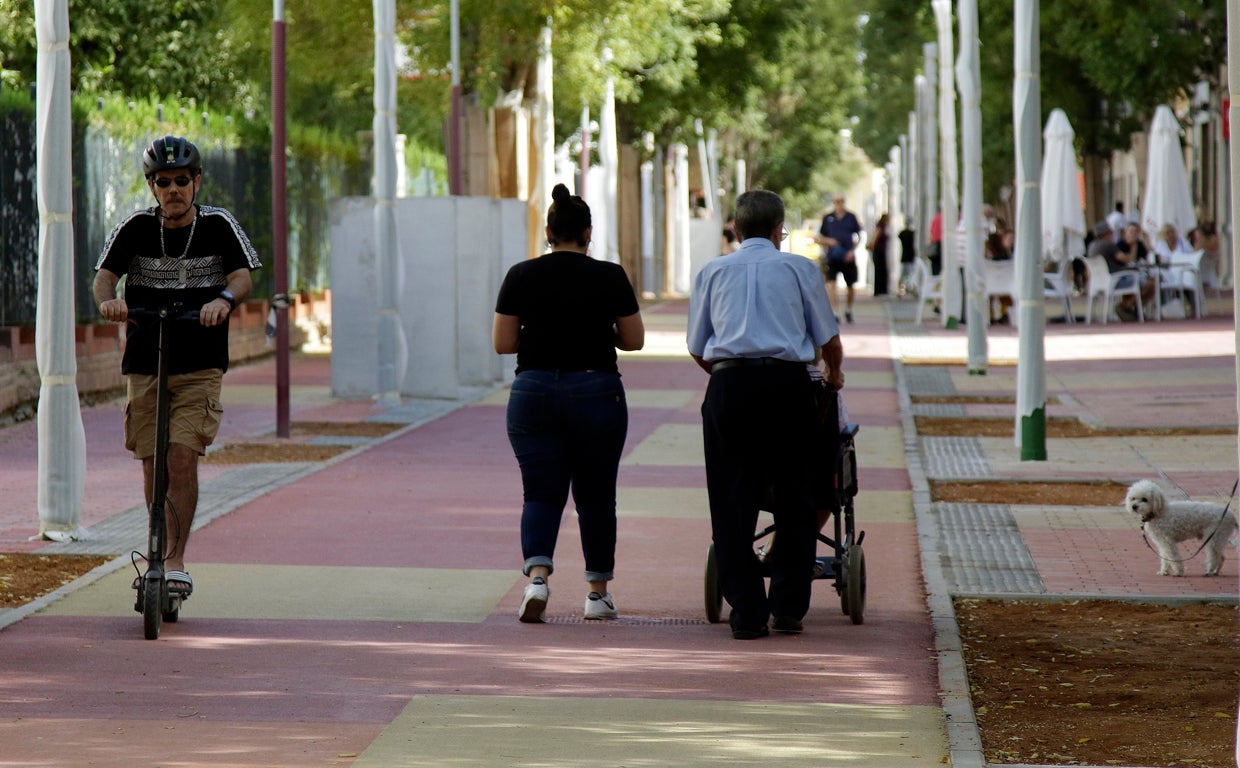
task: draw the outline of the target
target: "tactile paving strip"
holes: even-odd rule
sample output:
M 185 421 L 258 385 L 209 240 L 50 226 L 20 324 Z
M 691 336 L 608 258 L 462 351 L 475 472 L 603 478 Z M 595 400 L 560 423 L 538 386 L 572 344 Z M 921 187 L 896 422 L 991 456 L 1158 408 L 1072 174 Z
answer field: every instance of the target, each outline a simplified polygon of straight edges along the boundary
M 957 394 L 956 387 L 948 370 L 941 366 L 914 366 L 904 366 L 904 375 L 910 396 L 945 396 Z
M 948 578 L 952 595 L 1007 593 L 1016 594 L 1041 594 L 1047 592 L 1032 557 L 1025 544 L 1014 516 L 1007 505 L 940 503 L 934 506 L 934 514 L 939 523 L 941 565 Z
M 936 479 L 951 478 L 983 478 L 992 476 L 992 470 L 981 449 L 979 441 L 973 437 L 925 437 L 921 439 L 926 476 Z
M 915 416 L 963 417 L 967 415 L 964 404 L 942 403 L 921 403 L 911 405 L 911 413 Z
M 312 467 L 309 463 L 257 464 L 239 467 L 202 484 L 195 519 L 195 526 L 199 527 L 230 511 L 249 497 L 275 487 L 287 478 Z M 134 550 L 144 551 L 149 523 L 149 517 L 145 505 L 139 505 L 92 526 L 89 537 L 84 539 L 50 544 L 37 550 L 41 554 L 72 554 L 115 555 Z M 135 486 L 135 496 L 142 492 L 140 486 Z

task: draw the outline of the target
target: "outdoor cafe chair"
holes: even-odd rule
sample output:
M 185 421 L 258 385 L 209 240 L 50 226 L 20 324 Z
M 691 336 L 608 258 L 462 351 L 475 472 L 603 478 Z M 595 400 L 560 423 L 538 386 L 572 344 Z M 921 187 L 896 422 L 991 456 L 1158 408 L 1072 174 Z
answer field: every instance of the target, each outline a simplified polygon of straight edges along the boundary
M 1085 259 L 1088 275 L 1086 323 L 1093 323 L 1093 303 L 1096 297 L 1101 297 L 1102 310 L 1101 315 L 1102 323 L 1106 324 L 1114 309 L 1115 301 L 1125 295 L 1132 295 L 1136 297 L 1136 310 L 1140 321 L 1145 322 L 1144 311 L 1141 300 L 1140 275 L 1136 270 L 1123 270 L 1114 273 L 1110 272 L 1106 259 L 1101 256 L 1092 256 Z
M 1172 252 L 1169 265 L 1165 265 L 1162 271 L 1160 288 L 1163 292 L 1161 299 L 1162 317 L 1166 317 L 1169 305 L 1168 301 L 1174 302 L 1178 301 L 1181 308 L 1184 300 L 1191 300 L 1196 318 L 1201 319 L 1205 314 L 1203 300 L 1204 286 L 1201 271 L 1203 250 L 1190 253 L 1180 251 Z M 1182 316 L 1180 308 L 1178 315 Z
M 1073 265 L 1074 258 L 1065 257 L 1058 262 L 1055 272 L 1043 272 L 1044 300 L 1053 300 L 1057 299 L 1062 301 L 1064 314 L 1064 322 L 1069 323 L 1075 322 L 1070 299 L 1074 288 Z

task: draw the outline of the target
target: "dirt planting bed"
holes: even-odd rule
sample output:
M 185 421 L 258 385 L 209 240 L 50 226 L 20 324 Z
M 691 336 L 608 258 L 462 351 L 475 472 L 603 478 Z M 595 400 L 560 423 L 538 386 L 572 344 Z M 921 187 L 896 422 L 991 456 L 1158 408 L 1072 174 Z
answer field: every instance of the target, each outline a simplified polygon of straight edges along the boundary
M 1162 605 L 1114 601 L 1045 602 L 957 600 L 955 607 L 965 652 L 972 699 L 987 761 L 994 764 L 1234 767 L 1237 700 L 1240 683 L 1240 644 L 1237 633 L 1237 608 L 1229 604 Z

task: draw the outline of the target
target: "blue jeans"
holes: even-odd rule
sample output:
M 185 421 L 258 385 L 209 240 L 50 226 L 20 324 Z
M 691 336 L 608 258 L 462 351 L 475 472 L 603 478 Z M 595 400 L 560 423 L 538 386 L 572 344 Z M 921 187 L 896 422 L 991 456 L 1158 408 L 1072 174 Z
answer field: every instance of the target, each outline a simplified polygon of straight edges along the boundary
M 518 374 L 511 388 L 507 412 L 507 432 L 522 474 L 524 497 L 521 524 L 521 542 L 526 576 L 534 565 L 551 568 L 563 512 L 571 489 L 577 512 L 587 581 L 607 581 L 613 578 L 616 537 L 616 489 L 618 466 L 627 433 L 628 417 L 625 393 L 618 374 L 604 372 L 531 370 Z

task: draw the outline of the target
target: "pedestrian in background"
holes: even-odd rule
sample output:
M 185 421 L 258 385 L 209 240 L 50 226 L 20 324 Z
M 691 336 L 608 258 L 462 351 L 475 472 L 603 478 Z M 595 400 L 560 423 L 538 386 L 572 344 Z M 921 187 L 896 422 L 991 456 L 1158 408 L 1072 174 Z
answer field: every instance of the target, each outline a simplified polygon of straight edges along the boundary
M 843 276 L 846 287 L 845 319 L 850 323 L 854 321 L 853 309 L 858 271 L 855 252 L 862 230 L 861 224 L 854 213 L 846 209 L 844 196 L 836 193 L 833 197 L 833 209 L 825 214 L 815 240 L 823 249 L 821 265 L 832 307 L 838 307 L 836 291 L 837 277 Z
M 889 217 L 887 213 L 883 213 L 876 224 L 870 240 L 869 250 L 871 254 L 873 266 L 873 292 L 875 296 L 884 296 L 888 294 L 889 273 L 888 262 L 888 246 L 889 242 L 888 223 Z
M 912 282 L 914 274 L 914 267 L 917 256 L 915 242 L 916 237 L 912 219 L 906 219 L 905 226 L 898 235 L 901 246 L 901 269 L 899 290 L 901 296 L 908 294 L 915 288 Z
M 554 555 L 562 516 L 571 490 L 576 509 L 589 589 L 584 606 L 585 619 L 615 619 L 618 611 L 607 584 L 613 579 L 616 542 L 616 487 L 619 461 L 627 433 L 627 403 L 617 364 L 616 350 L 639 350 L 644 344 L 644 328 L 633 286 L 620 265 L 593 259 L 588 253 L 592 232 L 591 212 L 584 200 L 557 183 L 548 212 L 545 233 L 553 252 L 512 266 L 499 290 L 493 327 L 493 345 L 498 354 L 517 354 L 517 366 L 507 408 L 507 432 L 523 478 L 524 500 L 520 527 L 525 576 L 530 577 L 517 615 L 522 622 L 542 623 L 550 594 L 548 580 L 554 570 Z
M 817 521 L 813 477 L 824 468 L 816 463 L 821 384 L 812 380 L 809 369 L 820 354 L 825 365 L 824 378 L 836 391 L 844 385 L 842 343 L 821 278 L 812 261 L 778 250 L 786 234 L 784 202 L 773 192 L 753 189 L 737 198 L 735 221 L 740 250 L 708 262 L 696 277 L 690 298 L 687 343 L 692 358 L 710 375 L 702 410 L 706 473 L 713 539 L 721 592 L 731 607 L 730 624 L 734 639 L 745 640 L 768 636 L 771 616 L 776 632 L 799 633 L 808 608 L 815 562 Z M 761 500 L 769 488 L 780 545 L 772 556 L 769 596 L 753 542 Z

